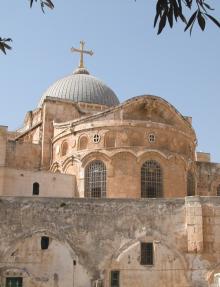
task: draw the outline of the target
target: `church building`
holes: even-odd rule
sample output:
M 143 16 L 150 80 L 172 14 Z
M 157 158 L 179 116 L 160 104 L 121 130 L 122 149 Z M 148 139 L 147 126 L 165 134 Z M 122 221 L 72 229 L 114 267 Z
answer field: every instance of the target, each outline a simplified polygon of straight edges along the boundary
M 209 153 L 196 152 L 197 140 L 191 117 L 182 115 L 177 109 L 161 97 L 150 95 L 136 96 L 122 103 L 112 89 L 95 77 L 84 67 L 83 54 L 92 55 L 93 51 L 84 50 L 84 42 L 80 42 L 80 48 L 70 50 L 80 53 L 80 63 L 78 68 L 71 74 L 53 83 L 42 96 L 37 107 L 25 115 L 23 128 L 10 132 L 6 126 L 0 126 L 0 287 L 220 287 L 220 164 L 211 162 Z

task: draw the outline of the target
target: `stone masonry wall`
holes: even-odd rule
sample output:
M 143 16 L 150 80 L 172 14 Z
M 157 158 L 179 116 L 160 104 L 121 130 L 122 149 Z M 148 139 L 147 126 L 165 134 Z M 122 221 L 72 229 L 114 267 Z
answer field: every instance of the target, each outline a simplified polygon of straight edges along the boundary
M 54 173 L 46 171 L 32 171 L 22 170 L 0 167 L 0 184 L 3 188 L 0 188 L 0 196 L 14 196 L 18 197 L 23 196 L 29 197 L 33 196 L 33 184 L 38 182 L 39 186 L 39 195 L 36 196 L 45 197 L 68 197 L 68 198 L 76 196 L 76 191 L 75 189 L 76 185 L 75 176 L 71 175 L 66 175 L 58 173 Z
M 110 286 L 109 275 L 111 270 L 120 270 L 120 287 L 145 287 L 147 282 L 150 287 L 156 286 L 160 287 L 198 287 L 215 286 L 213 282 L 215 274 L 220 272 L 220 235 L 220 198 L 212 197 L 191 197 L 179 199 L 142 199 L 138 200 L 126 199 L 82 199 L 22 198 L 11 198 L 0 198 L 0 274 L 3 281 L 6 269 L 22 267 L 26 274 L 32 274 L 27 270 L 34 270 L 35 274 L 32 279 L 24 287 L 44 286 L 69 287 L 90 287 L 93 280 L 102 279 L 105 287 Z M 60 246 L 52 262 L 50 256 L 44 257 L 39 249 L 38 255 L 45 267 L 44 273 L 37 262 L 36 251 L 38 248 L 36 243 L 42 235 L 48 236 Z M 154 242 L 154 266 L 146 266 L 140 265 L 140 242 Z M 68 281 L 56 279 L 63 278 L 63 272 L 69 268 L 65 263 L 65 257 L 68 263 L 71 257 L 74 263 L 79 269 L 72 268 L 72 275 L 68 277 Z M 29 261 L 19 261 L 19 256 L 12 261 L 16 249 L 20 253 L 19 248 L 23 250 L 23 257 L 28 256 Z M 25 249 L 20 245 L 25 240 L 29 240 Z M 52 252 L 55 245 L 51 244 L 48 251 Z M 63 265 L 61 269 L 57 268 L 59 264 Z M 36 260 L 30 260 L 32 255 Z M 197 245 L 196 249 L 190 248 Z M 196 214 L 196 220 L 192 220 Z M 31 253 L 34 247 L 35 253 Z M 78 278 L 75 282 L 72 278 Z M 37 278 L 41 281 L 36 282 Z M 32 249 L 27 247 L 31 245 Z M 42 283 L 44 279 L 46 283 Z

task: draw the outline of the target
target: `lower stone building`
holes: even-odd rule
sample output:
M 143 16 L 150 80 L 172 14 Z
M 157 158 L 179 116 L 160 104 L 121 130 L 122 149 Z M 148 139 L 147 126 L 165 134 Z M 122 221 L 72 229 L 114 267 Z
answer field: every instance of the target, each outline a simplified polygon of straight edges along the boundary
M 145 95 L 120 103 L 115 93 L 101 81 L 89 74 L 81 59 L 80 66 L 70 75 L 54 83 L 43 95 L 36 109 L 27 113 L 25 117 L 23 128 L 12 132 L 4 126 L 0 126 L 0 287 L 178 287 L 220 287 L 220 164 L 212 163 L 209 154 L 196 152 L 197 139 L 192 124 L 192 118 L 182 115 L 169 103 L 160 97 Z M 85 52 L 81 43 L 81 55 Z

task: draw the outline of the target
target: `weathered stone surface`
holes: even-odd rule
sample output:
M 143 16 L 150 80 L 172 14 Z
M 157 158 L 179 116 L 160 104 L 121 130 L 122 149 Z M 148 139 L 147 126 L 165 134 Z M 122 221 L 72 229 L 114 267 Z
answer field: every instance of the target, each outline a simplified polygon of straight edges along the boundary
M 146 280 L 150 279 L 148 286 L 204 286 L 208 286 L 207 278 L 210 274 L 210 270 L 215 269 L 220 259 L 219 253 L 214 253 L 206 248 L 207 241 L 209 234 L 204 235 L 204 252 L 201 247 L 203 231 L 211 224 L 203 222 L 203 228 L 194 234 L 190 229 L 189 212 L 198 208 L 198 203 L 201 208 L 206 209 L 207 204 L 215 210 L 220 205 L 220 199 L 212 199 L 200 198 L 196 200 L 174 199 L 142 199 L 138 200 L 120 199 L 102 199 L 98 200 L 88 199 L 4 198 L 0 199 L 0 264 L 2 272 L 12 267 L 21 268 L 28 274 L 31 267 L 33 274 L 28 277 L 29 286 L 34 286 L 37 277 L 42 282 L 42 271 L 47 282 L 47 286 L 53 286 L 52 273 L 63 279 L 57 286 L 72 286 L 74 275 L 78 276 L 78 282 L 75 286 L 89 286 L 90 279 L 103 278 L 105 286 L 109 286 L 109 271 L 116 269 L 121 270 L 121 286 L 128 286 L 137 286 L 144 287 Z M 140 265 L 140 242 L 150 241 L 154 242 L 155 254 L 154 265 L 149 267 Z M 44 263 L 45 250 L 40 250 L 38 242 L 41 235 L 50 237 L 54 243 L 49 246 L 47 259 Z M 215 236 L 209 237 L 209 242 L 220 245 L 219 228 L 217 223 L 211 226 Z M 68 270 L 65 260 L 69 261 L 76 260 L 80 271 Z M 188 251 L 189 242 L 195 239 L 200 249 Z M 44 273 L 37 263 L 39 259 L 45 267 Z M 62 256 L 64 263 L 60 268 L 60 274 L 57 269 Z M 73 274 L 65 280 L 63 276 L 66 272 Z M 197 217 L 202 217 L 206 215 L 199 212 Z M 31 245 L 33 248 L 23 248 Z M 10 255 L 16 251 L 17 255 Z M 198 225 L 193 223 L 192 227 Z
M 45 99 L 40 107 L 27 113 L 23 128 L 15 132 L 8 132 L 6 127 L 0 127 L 0 286 L 5 287 L 7 277 L 22 277 L 24 287 L 111 287 L 110 277 L 111 271 L 120 271 L 120 287 L 202 287 L 216 287 L 220 276 L 220 198 L 213 196 L 220 195 L 220 165 L 212 163 L 208 154 L 200 153 L 195 156 L 196 142 L 196 135 L 190 118 L 182 116 L 173 106 L 161 98 L 153 96 L 140 96 L 112 108 L 91 103 L 75 103 L 71 101 L 50 97 Z M 86 189 L 89 183 L 86 172 L 93 161 L 100 161 L 105 171 L 105 179 L 102 183 L 106 188 L 102 194 L 103 198 L 91 199 L 83 197 L 90 196 Z M 156 162 L 160 171 L 155 182 L 155 170 L 149 169 L 147 176 L 149 191 L 160 183 L 160 192 L 155 199 L 141 199 L 143 186 L 141 171 L 144 164 L 151 161 Z M 153 264 L 141 265 L 141 243 L 152 243 L 152 252 Z M 39 195 L 32 195 L 34 182 L 40 185 Z M 90 189 L 98 193 L 100 186 L 95 186 L 90 177 Z M 41 249 L 45 242 L 49 243 L 48 249 Z

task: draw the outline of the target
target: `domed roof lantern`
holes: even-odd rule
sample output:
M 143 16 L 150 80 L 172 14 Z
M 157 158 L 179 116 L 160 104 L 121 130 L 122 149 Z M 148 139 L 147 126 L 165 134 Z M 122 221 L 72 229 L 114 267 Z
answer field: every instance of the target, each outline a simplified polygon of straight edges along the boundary
M 85 42 L 81 41 L 79 49 L 72 47 L 70 52 L 76 52 L 80 53 L 80 60 L 78 68 L 70 75 L 63 78 L 57 81 L 48 88 L 41 98 L 39 105 L 41 107 L 46 97 L 53 97 L 63 99 L 70 100 L 74 102 L 81 102 L 97 104 L 104 105 L 109 107 L 118 105 L 120 103 L 116 95 L 111 88 L 110 88 L 98 79 L 90 75 L 90 74 L 84 65 L 84 54 L 93 55 L 93 50 L 88 51 L 84 49 Z

